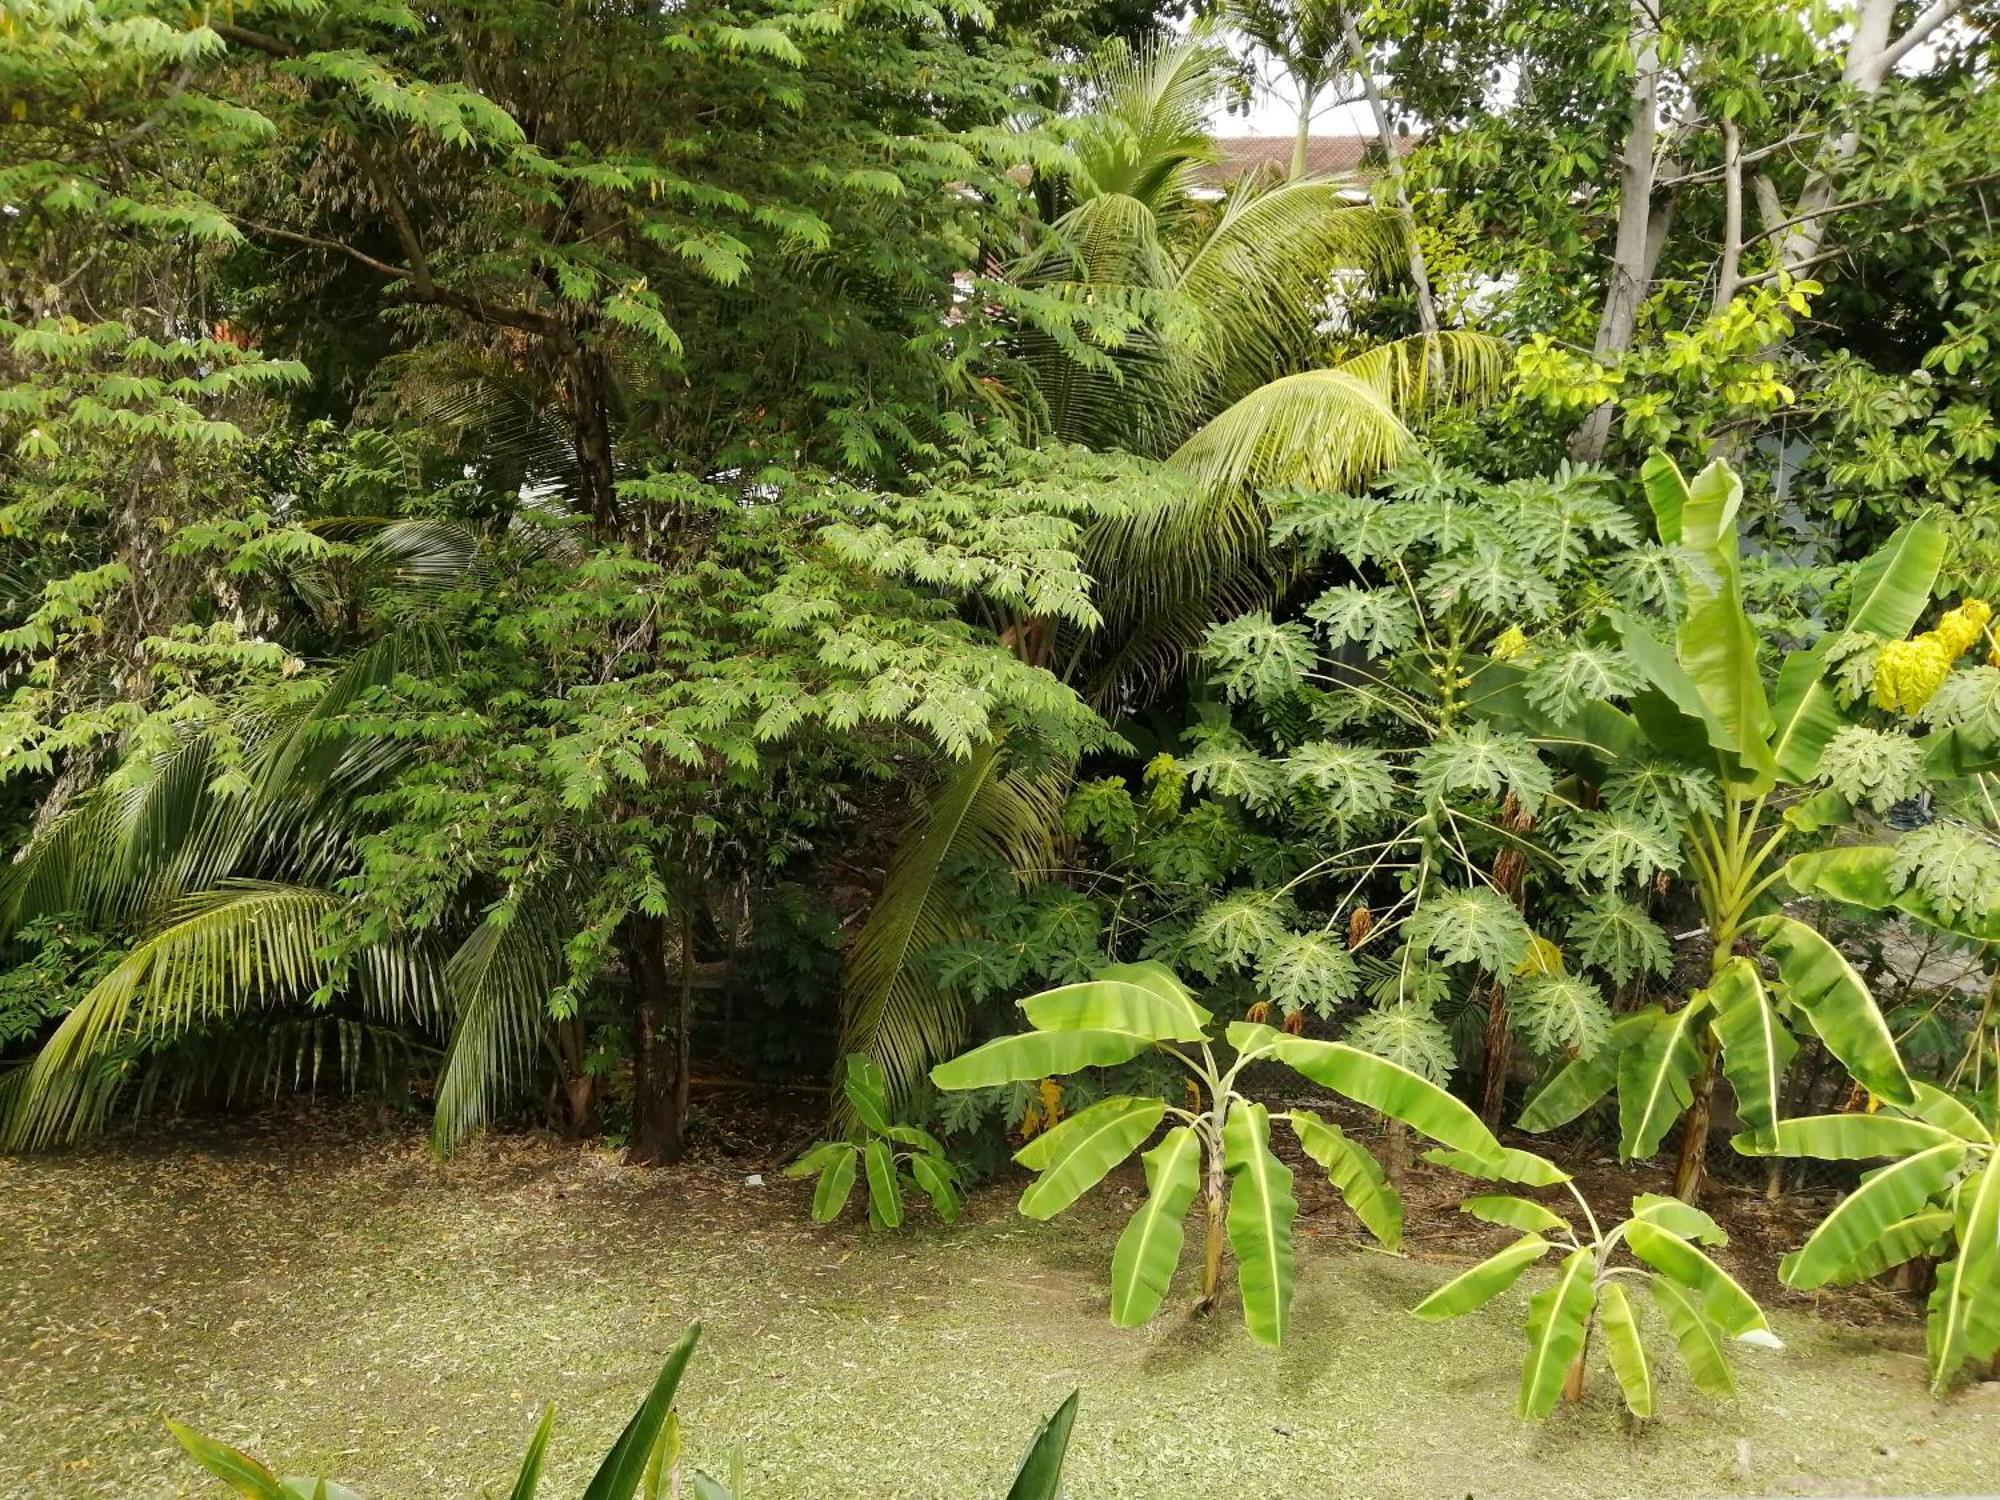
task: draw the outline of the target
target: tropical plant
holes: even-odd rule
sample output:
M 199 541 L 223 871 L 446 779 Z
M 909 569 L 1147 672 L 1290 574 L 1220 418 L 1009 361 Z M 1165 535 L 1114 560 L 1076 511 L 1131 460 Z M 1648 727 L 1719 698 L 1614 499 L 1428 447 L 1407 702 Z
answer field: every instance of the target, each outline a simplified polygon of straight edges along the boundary
M 1836 654 L 1905 635 L 1925 611 L 1943 550 L 1943 528 L 1934 516 L 1909 523 L 1851 574 L 1846 629 L 1786 654 L 1771 682 L 1759 660 L 1759 635 L 1741 596 L 1737 522 L 1743 486 L 1726 464 L 1715 460 L 1690 485 L 1667 456 L 1655 453 L 1642 474 L 1661 542 L 1675 561 L 1671 645 L 1636 611 L 1614 614 L 1615 637 L 1603 647 L 1617 664 L 1630 712 L 1597 700 L 1577 707 L 1551 704 L 1537 680 L 1543 662 L 1488 665 L 1471 692 L 1485 712 L 1504 714 L 1536 738 L 1561 745 L 1595 782 L 1617 777 L 1650 785 L 1651 804 L 1627 837 L 1651 834 L 1654 870 L 1668 871 L 1683 856 L 1710 943 L 1710 986 L 1680 1010 L 1653 1009 L 1622 1021 L 1607 1054 L 1573 1063 L 1553 1076 L 1522 1113 L 1523 1127 L 1542 1131 L 1567 1122 L 1616 1085 L 1621 1099 L 1621 1153 L 1650 1155 L 1674 1121 L 1685 1114 L 1675 1186 L 1690 1201 L 1700 1192 L 1717 1060 L 1726 1047 L 1739 1049 L 1725 1067 L 1747 1117 L 1765 1129 L 1775 1120 L 1779 1076 L 1793 1049 L 1791 1038 L 1735 961 L 1737 943 L 1781 879 L 1783 848 L 1796 829 L 1823 828 L 1845 805 L 1819 793 L 1850 764 L 1857 717 L 1843 708 L 1835 674 Z M 1881 1072 L 1876 1054 L 1852 1051 L 1853 1039 L 1881 1029 L 1867 992 L 1840 987 L 1827 997 L 1834 1010 L 1800 1011 L 1842 1062 L 1886 1097 L 1909 1098 L 1900 1067 Z M 1912 791 L 1928 773 L 1954 774 L 1953 746 L 1938 741 L 1901 757 Z M 1716 1007 L 1717 1025 L 1707 1025 L 1704 998 Z
M 1216 614 L 1257 605 L 1281 591 L 1285 573 L 1270 553 L 1263 492 L 1274 485 L 1354 485 L 1413 451 L 1417 420 L 1450 405 L 1487 399 L 1505 378 L 1498 342 L 1462 329 L 1366 347 L 1328 339 L 1325 318 L 1341 274 L 1385 275 L 1403 263 L 1404 230 L 1398 214 L 1349 202 L 1345 183 L 1322 178 L 1239 185 L 1218 209 L 1196 193 L 1195 170 L 1215 155 L 1205 125 L 1231 68 L 1228 56 L 1204 34 L 1114 51 L 1100 63 L 1061 174 L 1051 174 L 1059 211 L 1009 271 L 1008 282 L 1036 299 L 1018 340 L 1057 437 L 1166 460 L 1152 504 L 1122 507 L 1089 527 L 1080 549 L 1099 619 L 1082 625 L 1031 619 L 1010 626 L 1008 642 L 1028 660 L 1045 664 L 1102 710 L 1123 712 L 1170 684 Z M 875 1056 L 899 1099 L 965 1036 L 963 999 L 923 973 L 924 952 L 966 930 L 962 896 L 946 872 L 969 855 L 998 852 L 1026 876 L 1044 869 L 1072 764 L 1033 745 L 1008 740 L 938 784 L 908 827 L 874 909 L 852 946 L 843 1000 L 843 1048 Z M 1065 325 L 1059 308 L 1092 321 Z
M 702 1330 L 696 1322 L 669 1355 L 651 1389 L 581 1493 L 581 1500 L 660 1500 L 691 1494 L 694 1500 L 750 1500 L 743 1478 L 740 1449 L 733 1453 L 727 1483 L 683 1464 L 682 1444 L 674 1397 Z M 167 1425 L 191 1457 L 245 1500 L 359 1500 L 354 1491 L 324 1478 L 279 1477 L 256 1459 L 170 1420 Z M 1073 1392 L 1036 1432 L 1007 1493 L 1006 1500 L 1062 1500 L 1061 1475 L 1079 1397 Z M 539 1494 L 556 1411 L 546 1407 L 508 1493 L 509 1500 L 532 1500 Z
M 939 1215 L 949 1223 L 957 1218 L 962 1207 L 957 1169 L 936 1137 L 918 1128 L 892 1120 L 886 1086 L 879 1066 L 864 1054 L 853 1054 L 843 1064 L 842 1089 L 856 1123 L 847 1139 L 815 1143 L 786 1169 L 786 1176 L 817 1176 L 811 1214 L 822 1224 L 836 1219 L 845 1208 L 858 1174 L 866 1178 L 869 1222 L 880 1227 L 896 1227 L 903 1221 L 905 1189 L 911 1187 L 929 1196 Z
M 1785 1257 L 1778 1272 L 1784 1284 L 1800 1290 L 1857 1283 L 1924 1256 L 1938 1261 L 1929 1303 L 1928 1354 L 1933 1390 L 1942 1395 L 1970 1364 L 2000 1357 L 2000 1149 L 1993 1134 L 1994 1100 L 1970 1103 L 1928 1083 L 1913 1080 L 1907 1101 L 1871 1099 L 1866 1112 L 1791 1117 L 1769 1132 L 1747 1132 L 1734 1138 L 1736 1149 L 1748 1155 L 1802 1157 L 1844 1162 L 1887 1161 L 1864 1174 L 1798 1249 Z
M 1294 1281 L 1292 1171 L 1273 1153 L 1271 1112 L 1240 1090 L 1246 1069 L 1272 1062 L 1412 1128 L 1475 1161 L 1500 1161 L 1502 1146 L 1467 1107 L 1416 1073 L 1356 1047 L 1298 1036 L 1255 1022 L 1235 1022 L 1225 1030 L 1229 1053 L 1218 1055 L 1213 1016 L 1163 964 L 1146 962 L 1103 968 L 1090 980 L 1042 992 L 1019 1002 L 1032 1030 L 995 1039 L 931 1070 L 940 1090 L 969 1090 L 1114 1066 L 1157 1053 L 1187 1072 L 1189 1105 L 1156 1096 L 1112 1094 L 1031 1139 L 1015 1159 L 1038 1174 L 1019 1201 L 1022 1214 L 1046 1220 L 1066 1209 L 1147 1141 L 1169 1117 L 1175 1122 L 1143 1157 L 1149 1194 L 1121 1235 L 1113 1259 L 1111 1317 L 1119 1327 L 1141 1326 L 1156 1314 L 1170 1288 L 1184 1245 L 1183 1219 L 1199 1197 L 1206 1222 L 1199 1310 L 1213 1309 L 1221 1292 L 1226 1250 L 1236 1257 L 1246 1328 L 1260 1343 L 1280 1344 L 1289 1325 Z M 1339 1128 L 1310 1110 L 1297 1109 L 1280 1116 L 1373 1236 L 1392 1246 L 1400 1242 L 1403 1204 L 1373 1155 Z
M 1516 1408 L 1522 1419 L 1546 1419 L 1560 1400 L 1575 1404 L 1583 1395 L 1590 1338 L 1601 1327 L 1608 1359 L 1628 1410 L 1639 1419 L 1656 1415 L 1653 1369 L 1626 1286 L 1643 1283 L 1662 1315 L 1698 1390 L 1717 1397 L 1734 1394 L 1734 1377 L 1724 1353 L 1725 1338 L 1766 1348 L 1781 1347 L 1756 1301 L 1700 1247 L 1726 1245 L 1728 1237 L 1708 1215 L 1676 1199 L 1646 1193 L 1633 1198 L 1629 1219 L 1605 1229 L 1572 1178 L 1541 1158 L 1517 1150 L 1503 1175 L 1463 1162 L 1452 1163 L 1467 1173 L 1535 1186 L 1563 1185 L 1574 1199 L 1585 1229 L 1539 1201 L 1510 1194 L 1483 1194 L 1463 1201 L 1461 1210 L 1491 1224 L 1524 1231 L 1518 1240 L 1448 1282 L 1416 1305 L 1414 1315 L 1432 1321 L 1464 1315 L 1497 1297 L 1552 1251 L 1565 1252 L 1553 1283 L 1533 1296 L 1527 1326 L 1529 1343 Z M 1618 1264 L 1621 1247 L 1638 1264 Z

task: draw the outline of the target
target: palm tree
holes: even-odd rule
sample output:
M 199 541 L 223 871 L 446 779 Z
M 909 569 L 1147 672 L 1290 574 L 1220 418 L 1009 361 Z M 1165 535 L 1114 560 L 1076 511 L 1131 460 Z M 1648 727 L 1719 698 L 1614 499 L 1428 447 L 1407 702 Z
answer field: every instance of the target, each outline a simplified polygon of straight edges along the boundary
M 341 719 L 399 673 L 446 668 L 452 652 L 404 608 L 397 632 L 355 653 L 307 700 L 244 710 L 161 751 L 142 751 L 63 811 L 0 876 L 0 930 L 13 933 L 39 918 L 69 913 L 139 937 L 122 961 L 84 994 L 31 1062 L 0 1080 L 0 1148 L 38 1147 L 98 1130 L 112 1111 L 200 1092 L 238 1096 L 330 1082 L 348 1089 L 402 1081 L 421 1052 L 443 1049 L 433 1133 L 442 1150 L 458 1143 L 537 1073 L 542 1052 L 556 1051 L 572 1116 L 590 1109 L 578 1031 L 549 1023 L 546 999 L 561 981 L 564 937 L 575 928 L 569 873 L 579 862 L 555 857 L 526 889 L 495 893 L 488 908 L 455 910 L 422 933 L 373 930 L 347 884 L 362 868 L 359 842 L 372 828 L 365 799 L 408 761 L 409 748 L 392 739 L 342 731 Z M 337 520 L 318 525 L 330 533 L 362 534 L 360 588 L 391 590 L 407 601 L 481 566 L 477 534 L 453 522 Z M 331 597 L 327 579 L 297 579 L 307 596 Z
M 1411 422 L 1442 405 L 1487 397 L 1505 377 L 1504 347 L 1485 335 L 1457 330 L 1342 351 L 1328 332 L 1342 281 L 1379 281 L 1406 269 L 1406 217 L 1398 210 L 1353 203 L 1342 180 L 1301 175 L 1277 184 L 1242 181 L 1216 203 L 1199 192 L 1199 169 L 1216 158 L 1205 124 L 1226 84 L 1230 58 L 1201 32 L 1179 40 L 1112 52 L 1091 78 L 1092 111 L 1077 122 L 1071 172 L 1051 223 L 1010 271 L 1042 308 L 1087 310 L 1074 319 L 1037 315 L 1020 337 L 1056 439 L 1159 458 L 1165 470 L 1159 503 L 1094 525 L 1084 548 L 1103 624 L 1092 633 L 1022 621 L 1009 634 L 1018 651 L 1078 686 L 1101 712 L 1124 713 L 1170 682 L 1212 618 L 1269 600 L 1285 586 L 1284 568 L 1268 547 L 1267 490 L 1349 488 L 1393 464 L 1417 443 Z M 944 870 L 969 854 L 999 855 L 1020 872 L 1045 867 L 1068 777 L 1039 758 L 1020 765 L 1004 739 L 948 774 L 910 824 L 876 904 L 849 953 L 840 1054 L 869 1053 L 899 1093 L 963 1039 L 963 1006 L 924 975 L 917 959 L 965 927 Z

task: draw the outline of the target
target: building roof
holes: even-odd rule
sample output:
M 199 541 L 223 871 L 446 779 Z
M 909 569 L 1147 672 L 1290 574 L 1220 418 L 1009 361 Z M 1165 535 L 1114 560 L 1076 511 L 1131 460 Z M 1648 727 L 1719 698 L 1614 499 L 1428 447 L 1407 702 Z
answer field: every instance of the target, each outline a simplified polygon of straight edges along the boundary
M 1250 175 L 1266 172 L 1282 177 L 1289 173 L 1294 143 L 1290 136 L 1226 136 L 1215 139 L 1219 160 L 1195 169 L 1196 180 L 1206 185 L 1224 188 Z M 1311 135 L 1307 141 L 1306 164 L 1309 175 L 1351 176 L 1365 182 L 1377 174 L 1362 163 L 1378 145 L 1375 135 Z M 1408 151 L 1417 144 L 1415 136 L 1397 137 L 1398 151 Z

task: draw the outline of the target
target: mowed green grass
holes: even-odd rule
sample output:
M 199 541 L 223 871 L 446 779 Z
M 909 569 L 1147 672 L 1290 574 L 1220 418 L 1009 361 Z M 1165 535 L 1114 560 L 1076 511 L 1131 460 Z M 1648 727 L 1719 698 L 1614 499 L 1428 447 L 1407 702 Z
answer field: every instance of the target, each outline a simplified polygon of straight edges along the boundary
M 1689 1388 L 1655 1319 L 1649 1325 L 1664 1373 L 1660 1418 L 1633 1429 L 1600 1363 L 1583 1404 L 1538 1427 L 1511 1416 L 1531 1278 L 1482 1312 L 1440 1327 L 1415 1322 L 1406 1309 L 1487 1243 L 1425 1202 L 1411 1216 L 1439 1224 L 1408 1257 L 1362 1249 L 1343 1213 L 1305 1184 L 1295 1331 L 1278 1353 L 1250 1344 L 1233 1315 L 1191 1321 L 1180 1294 L 1151 1329 L 1123 1333 L 1105 1319 L 1108 1258 L 1133 1181 L 1048 1226 L 1019 1221 L 1004 1186 L 978 1195 L 964 1225 L 882 1234 L 811 1226 L 799 1184 L 744 1185 L 756 1163 L 711 1161 L 661 1174 L 623 1169 L 610 1154 L 526 1141 L 494 1142 L 440 1165 L 414 1130 L 337 1115 L 269 1119 L 0 1163 L 0 1495 L 43 1499 L 224 1494 L 181 1456 L 161 1422 L 168 1415 L 257 1453 L 287 1472 L 328 1472 L 376 1500 L 502 1494 L 544 1400 L 560 1409 L 546 1496 L 572 1497 L 689 1321 L 706 1325 L 680 1404 L 691 1452 L 716 1466 L 740 1443 L 752 1495 L 777 1500 L 998 1500 L 1030 1429 L 1074 1387 L 1084 1391 L 1069 1473 L 1073 1500 L 1419 1500 L 1489 1497 L 1948 1494 L 2000 1490 L 2000 1384 L 1936 1403 L 1926 1394 L 1919 1325 L 1874 1294 L 1822 1310 L 1871 1315 L 1873 1327 L 1817 1317 L 1802 1298 L 1771 1302 L 1785 1352 L 1740 1351 L 1738 1398 L 1711 1404 Z

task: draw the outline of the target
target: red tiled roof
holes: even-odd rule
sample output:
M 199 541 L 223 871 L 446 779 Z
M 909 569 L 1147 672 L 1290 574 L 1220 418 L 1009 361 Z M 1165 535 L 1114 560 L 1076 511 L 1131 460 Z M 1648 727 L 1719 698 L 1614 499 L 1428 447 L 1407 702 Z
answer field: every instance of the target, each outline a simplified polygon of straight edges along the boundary
M 1294 142 L 1290 136 L 1222 137 L 1215 141 L 1220 160 L 1195 169 L 1196 180 L 1215 186 L 1228 186 L 1248 175 L 1268 171 L 1280 177 L 1289 174 Z M 1374 167 L 1362 165 L 1379 145 L 1376 136 L 1342 135 L 1315 135 L 1307 138 L 1306 167 L 1310 175 L 1352 176 L 1364 182 L 1375 175 Z M 1408 151 L 1417 144 L 1415 136 L 1398 137 L 1398 151 Z

